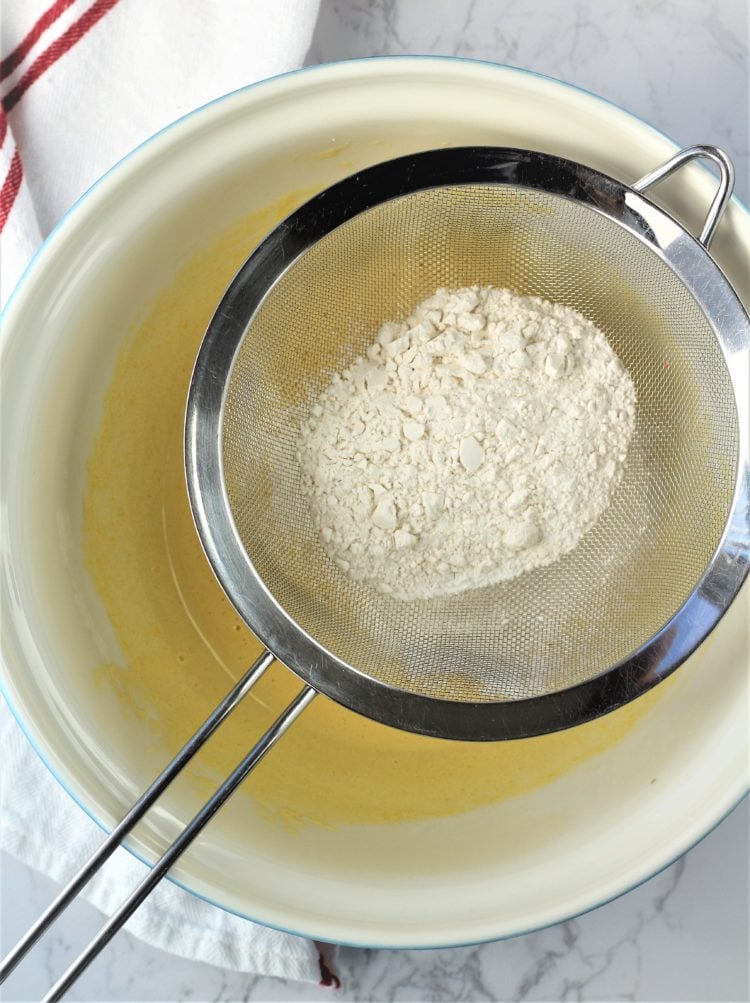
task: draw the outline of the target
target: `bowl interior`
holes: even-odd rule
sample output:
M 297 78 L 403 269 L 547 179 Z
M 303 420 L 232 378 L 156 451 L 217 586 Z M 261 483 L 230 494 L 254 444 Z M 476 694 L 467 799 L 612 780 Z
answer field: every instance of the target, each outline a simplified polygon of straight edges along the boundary
M 295 194 L 298 200 L 367 164 L 418 149 L 474 143 L 527 147 L 568 156 L 630 182 L 670 155 L 671 144 L 647 126 L 589 95 L 527 73 L 469 62 L 408 59 L 337 65 L 269 82 L 215 103 L 151 140 L 96 186 L 50 239 L 6 312 L 3 403 L 4 669 L 7 695 L 35 744 L 74 796 L 104 825 L 111 825 L 166 761 L 147 716 L 125 713 L 116 691 L 97 681 L 97 666 L 126 661 L 86 571 L 82 550 L 82 518 L 87 461 L 116 359 L 153 299 L 187 261 L 247 215 Z M 270 924 L 334 941 L 401 946 L 466 943 L 530 930 L 590 908 L 649 876 L 697 840 L 729 810 L 747 788 L 747 586 L 716 632 L 667 685 L 623 740 L 545 787 L 468 813 L 385 825 L 285 830 L 253 810 L 252 798 L 239 797 L 225 808 L 174 871 L 178 881 L 219 904 Z M 174 787 L 129 842 L 136 852 L 151 859 L 193 811 L 204 778 L 197 770 Z M 740 206 L 731 205 L 712 250 L 747 304 L 750 222 Z M 711 198 L 711 175 L 693 166 L 659 192 L 669 210 L 694 224 Z

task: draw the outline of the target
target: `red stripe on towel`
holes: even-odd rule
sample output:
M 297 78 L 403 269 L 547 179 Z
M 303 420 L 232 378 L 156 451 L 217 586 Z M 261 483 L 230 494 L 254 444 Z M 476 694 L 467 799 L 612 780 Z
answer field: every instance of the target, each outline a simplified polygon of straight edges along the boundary
M 11 53 L 0 63 L 0 80 L 5 80 L 23 60 L 42 35 L 75 0 L 56 0 L 38 19 L 27 34 Z
M 113 7 L 117 4 L 118 0 L 98 0 L 58 38 L 37 58 L 15 86 L 3 99 L 3 106 L 6 112 L 10 112 L 30 86 L 51 66 L 68 51 Z
M 318 960 L 321 979 L 320 977 L 319 985 L 323 988 L 328 988 L 336 990 L 341 989 L 341 979 L 333 972 L 332 972 L 323 956 L 322 950 L 318 949 Z
M 0 191 L 0 233 L 2 233 L 20 188 L 23 177 L 23 167 L 19 151 L 16 149 L 4 182 Z

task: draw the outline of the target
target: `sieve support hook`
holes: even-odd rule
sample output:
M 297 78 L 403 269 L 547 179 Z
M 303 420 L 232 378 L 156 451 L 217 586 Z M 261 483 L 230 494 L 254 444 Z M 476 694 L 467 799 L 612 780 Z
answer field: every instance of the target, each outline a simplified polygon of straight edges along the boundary
M 634 191 L 641 193 L 670 176 L 684 165 L 694 160 L 709 160 L 717 167 L 720 173 L 719 185 L 711 204 L 699 237 L 699 242 L 708 250 L 714 234 L 733 192 L 735 176 L 733 164 L 727 154 L 718 147 L 706 145 L 696 145 L 680 151 L 667 161 L 644 176 L 632 185 Z

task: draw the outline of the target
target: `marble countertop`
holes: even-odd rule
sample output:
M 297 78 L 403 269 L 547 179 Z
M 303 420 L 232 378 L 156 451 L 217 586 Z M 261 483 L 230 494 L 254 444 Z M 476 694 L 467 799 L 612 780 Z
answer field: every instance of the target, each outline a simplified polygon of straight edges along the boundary
M 745 203 L 748 198 L 748 14 L 743 0 L 462 0 L 323 0 L 307 63 L 312 64 L 374 55 L 428 53 L 454 55 L 505 63 L 538 71 L 590 90 L 635 114 L 683 144 L 710 143 L 723 147 L 733 158 L 737 175 L 736 192 Z
M 399 53 L 456 54 L 528 67 L 585 87 L 632 111 L 685 145 L 706 141 L 724 147 L 735 160 L 739 197 L 748 198 L 747 10 L 742 0 L 393 0 L 324 0 L 307 62 L 311 64 L 368 55 Z M 333 998 L 344 1000 L 528 1000 L 747 1001 L 750 997 L 750 865 L 750 812 L 747 799 L 708 837 L 682 859 L 631 893 L 585 916 L 534 934 L 477 947 L 418 952 L 342 949 L 338 962 L 345 988 Z M 302 984 L 239 974 L 167 956 L 123 932 L 68 996 L 70 1000 L 330 1000 L 330 992 Z M 38 999 L 84 941 L 98 929 L 101 917 L 90 905 L 79 901 L 36 956 L 36 963 L 18 970 L 2 995 L 5 1000 Z M 53 897 L 53 882 L 7 857 L 2 860 L 2 948 L 10 946 Z

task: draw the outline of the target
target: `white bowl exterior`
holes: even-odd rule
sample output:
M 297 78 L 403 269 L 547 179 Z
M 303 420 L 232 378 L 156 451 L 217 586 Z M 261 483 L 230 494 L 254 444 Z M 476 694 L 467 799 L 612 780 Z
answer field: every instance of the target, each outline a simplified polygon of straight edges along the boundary
M 238 218 L 298 189 L 323 187 L 358 167 L 417 149 L 475 143 L 529 147 L 567 156 L 631 182 L 675 151 L 670 141 L 636 119 L 591 95 L 523 71 L 460 60 L 408 58 L 337 64 L 279 78 L 218 100 L 155 137 L 97 184 L 48 240 L 8 306 L 4 319 L 3 538 L 4 683 L 8 698 L 35 745 L 72 794 L 108 827 L 163 764 L 149 741 L 147 728 L 120 715 L 115 699 L 92 682 L 96 665 L 123 659 L 81 562 L 80 537 L 86 460 L 112 368 L 124 337 L 179 266 Z M 748 788 L 747 586 L 717 632 L 680 672 L 680 680 L 620 744 L 544 789 L 464 815 L 435 821 L 285 834 L 229 803 L 174 873 L 183 884 L 223 906 L 272 925 L 339 942 L 401 946 L 469 943 L 533 929 L 584 911 L 641 882 L 692 845 L 732 808 Z M 711 250 L 748 304 L 750 221 L 740 206 L 732 204 Z M 178 784 L 130 840 L 134 851 L 151 860 L 194 806 L 188 786 Z M 704 170 L 692 166 L 658 192 L 669 210 L 695 226 L 710 200 L 714 183 Z

